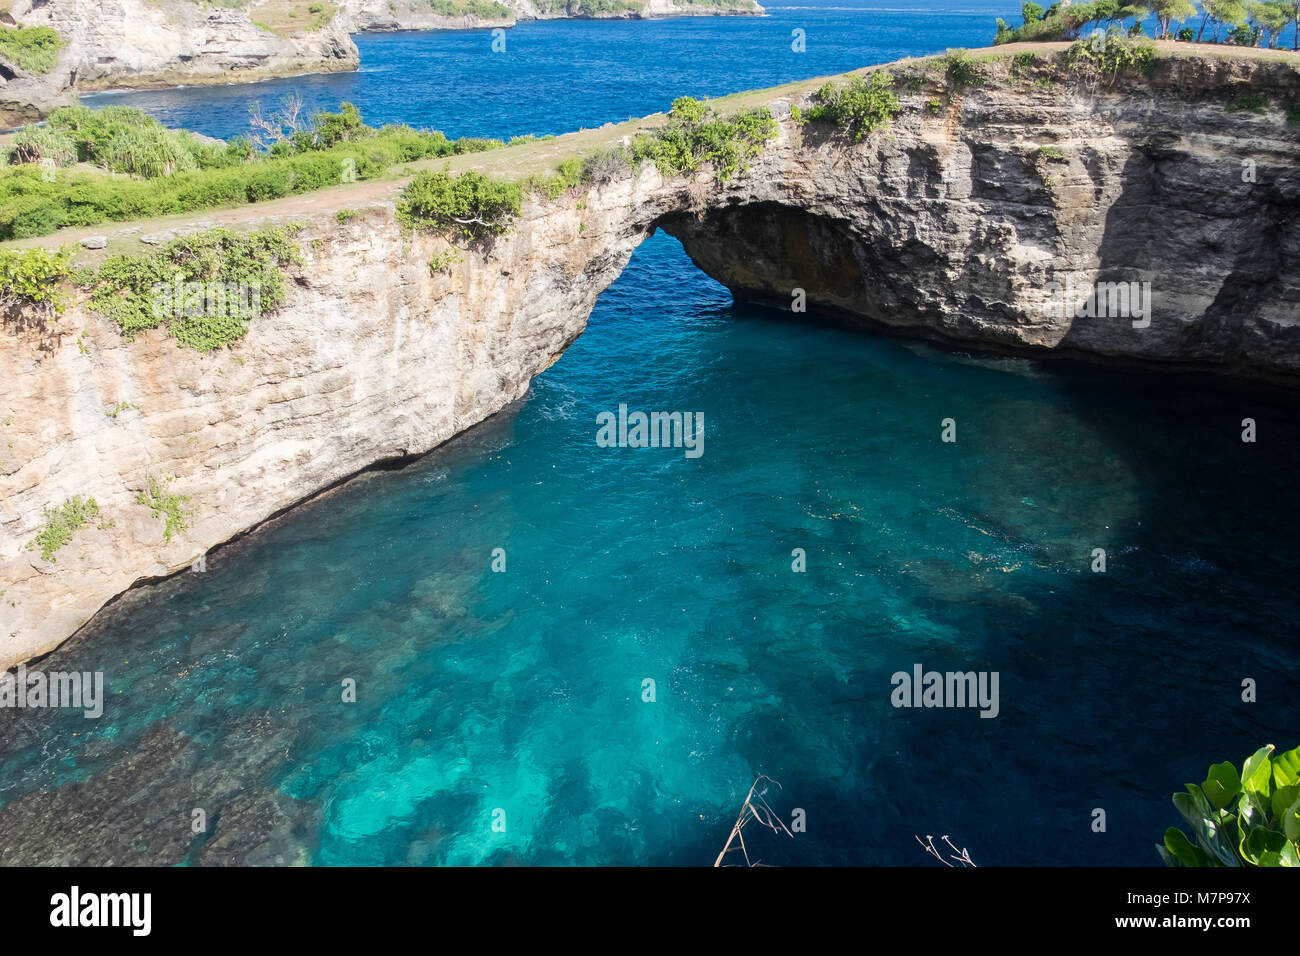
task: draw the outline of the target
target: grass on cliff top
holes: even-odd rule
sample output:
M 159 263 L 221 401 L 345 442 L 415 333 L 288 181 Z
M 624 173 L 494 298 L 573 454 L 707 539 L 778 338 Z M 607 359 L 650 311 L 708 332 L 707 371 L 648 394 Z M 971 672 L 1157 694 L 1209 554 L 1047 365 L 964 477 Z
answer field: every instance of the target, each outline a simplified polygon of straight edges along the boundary
M 118 221 L 136 221 L 136 228 L 154 229 L 223 226 L 246 229 L 256 224 L 351 209 L 391 201 L 399 188 L 415 174 L 448 166 L 452 174 L 472 170 L 505 180 L 554 177 L 558 165 L 619 144 L 624 137 L 635 138 L 668 122 L 668 113 L 657 113 L 594 129 L 587 129 L 543 140 L 516 143 L 490 151 L 464 150 L 449 156 L 408 161 L 354 183 L 315 190 L 295 189 L 285 198 L 268 197 L 260 206 L 247 206 L 240 196 L 205 208 L 201 221 L 181 207 L 157 212 L 124 210 Z M 841 82 L 882 70 L 900 74 L 932 75 L 950 61 L 946 53 L 864 68 L 833 77 L 818 77 L 730 95 L 706 102 L 721 115 L 810 95 L 829 80 Z M 1300 63 L 1289 51 L 1155 42 L 1156 56 L 1161 59 L 1226 59 Z M 1069 42 L 1018 43 L 968 52 L 969 60 L 982 65 L 1034 54 L 1049 69 L 1049 62 L 1063 62 Z M 93 228 L 77 227 L 74 218 L 55 236 L 22 240 L 19 244 L 51 247 L 96 234 Z M 109 234 L 110 251 L 139 249 L 139 240 L 126 233 Z M 0 215 L 6 214 L 9 200 L 3 195 L 3 178 L 0 174 Z M 78 259 L 99 260 L 103 254 L 78 252 Z M 6 237 L 0 222 L 0 240 Z M 34 237 L 45 233 L 26 233 Z
M 313 32 L 322 28 L 339 12 L 339 4 L 330 0 L 269 0 L 250 10 L 253 24 L 266 31 L 282 36 L 289 36 L 299 32 Z M 248 7 L 248 3 L 228 2 L 222 5 Z
M 276 132 L 258 131 L 268 149 L 260 151 L 247 138 L 216 145 L 164 127 L 154 118 L 129 107 L 66 107 L 53 113 L 46 128 L 27 127 L 9 141 L 6 166 L 0 173 L 0 241 L 51 234 L 63 228 L 187 213 L 210 208 L 265 201 L 345 183 L 378 179 L 400 163 L 503 147 L 502 141 L 464 138 L 453 142 L 437 131 L 418 131 L 405 126 L 368 127 L 354 108 L 345 103 L 339 113 L 320 113 L 300 129 L 284 128 L 277 119 L 265 119 Z
M 0 57 L 28 72 L 36 74 L 48 74 L 56 64 L 58 52 L 65 43 L 54 30 L 45 26 L 29 27 L 20 25 L 15 27 L 0 26 Z
M 722 182 L 746 170 L 747 164 L 776 132 L 777 124 L 767 107 L 754 107 L 723 117 L 704 102 L 690 97 L 680 97 L 674 101 L 665 123 L 621 142 L 560 161 L 552 171 L 514 180 L 501 180 L 471 169 L 454 176 L 448 170 L 421 173 L 405 186 L 396 208 L 397 218 L 405 228 L 458 233 L 473 240 L 501 234 L 520 213 L 525 192 L 536 192 L 553 199 L 582 183 L 610 179 L 622 169 L 652 162 L 664 175 L 693 174 L 708 165 Z

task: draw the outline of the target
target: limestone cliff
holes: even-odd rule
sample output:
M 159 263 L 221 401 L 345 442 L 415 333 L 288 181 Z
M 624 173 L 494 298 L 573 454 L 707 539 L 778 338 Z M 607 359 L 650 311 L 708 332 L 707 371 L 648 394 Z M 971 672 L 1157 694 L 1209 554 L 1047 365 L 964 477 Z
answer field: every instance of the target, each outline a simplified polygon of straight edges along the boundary
M 413 30 L 478 28 L 514 25 L 517 21 L 540 19 L 641 19 L 676 16 L 762 15 L 763 7 L 753 0 L 591 0 L 344 0 L 349 29 L 355 32 L 370 30 Z
M 508 234 L 435 272 L 429 262 L 449 247 L 445 237 L 400 234 L 388 184 L 373 184 L 205 217 L 180 228 L 261 221 L 300 221 L 303 258 L 284 308 L 256 319 L 247 338 L 228 350 L 196 354 L 156 331 L 126 343 L 115 326 L 79 303 L 62 316 L 51 339 L 6 326 L 0 349 L 0 667 L 51 649 L 132 583 L 185 568 L 202 553 L 368 465 L 424 452 L 518 399 L 581 332 L 594 303 L 645 236 L 659 226 L 680 237 L 696 263 L 741 295 L 787 304 L 802 289 L 811 309 L 961 343 L 1195 366 L 1300 381 L 1300 132 L 1279 105 L 1300 100 L 1300 75 L 1288 59 L 1178 59 L 1109 87 L 1012 72 L 1009 59 L 987 65 L 984 85 L 954 89 L 924 63 L 901 65 L 904 113 L 858 143 L 828 127 L 794 122 L 790 106 L 807 103 L 812 83 L 743 102 L 766 102 L 780 121 L 778 134 L 746 173 L 722 184 L 706 169 L 690 179 L 627 166 L 555 200 L 532 199 Z M 1152 306 L 1145 325 L 1127 315 L 1084 315 L 1060 302 L 1099 281 L 1149 282 Z M 102 524 L 78 531 L 51 563 L 29 548 L 49 509 L 76 495 L 96 498 Z M 163 522 L 136 500 L 151 474 L 187 499 L 188 529 L 165 543 Z M 562 149 L 565 139 L 457 159 L 504 175 L 537 151 Z M 1264 112 L 1232 108 L 1246 92 L 1268 98 Z M 141 227 L 101 229 L 112 245 L 131 241 Z M 630 126 L 604 132 L 615 142 Z
M 15 0 L 9 13 L 21 25 L 51 27 L 65 41 L 55 69 L 45 76 L 32 76 L 10 67 L 0 68 L 0 127 L 37 119 L 74 98 L 74 93 L 117 87 L 139 87 L 226 83 L 314 72 L 356 70 L 359 60 L 357 49 L 347 33 L 345 19 L 337 5 L 303 3 L 266 11 L 266 0 L 253 0 L 243 9 L 194 3 L 184 0 Z

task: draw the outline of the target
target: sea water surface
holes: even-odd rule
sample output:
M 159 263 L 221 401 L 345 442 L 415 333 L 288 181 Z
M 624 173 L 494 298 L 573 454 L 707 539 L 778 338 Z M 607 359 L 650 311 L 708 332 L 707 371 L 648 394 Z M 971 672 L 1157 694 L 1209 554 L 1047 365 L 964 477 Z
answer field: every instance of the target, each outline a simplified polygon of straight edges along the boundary
M 671 237 L 654 235 L 599 301 L 586 332 L 516 405 L 407 467 L 368 474 L 208 557 L 208 569 L 130 593 L 40 667 L 105 673 L 105 716 L 29 711 L 0 713 L 0 859 L 347 864 L 712 864 L 756 775 L 781 781 L 768 798 L 787 820 L 804 811 L 806 833 L 746 837 L 765 863 L 926 864 L 913 834 L 949 834 L 981 864 L 1152 864 L 1163 829 L 1179 822 L 1168 796 L 1218 761 L 1300 741 L 1295 582 L 1300 574 L 1295 478 L 1300 469 L 1296 395 L 1212 379 L 945 350 L 740 304 L 694 268 Z M 619 408 L 703 413 L 705 451 L 597 447 L 597 414 Z M 999 674 L 997 717 L 969 708 L 894 708 L 892 675 L 924 669 Z M 443 124 L 455 132 L 518 132 L 548 109 L 518 104 L 519 125 L 487 131 L 471 117 Z M 372 38 L 437 47 L 467 42 L 463 34 Z M 950 45 L 916 24 L 906 53 Z M 673 21 L 708 31 L 753 29 L 747 21 Z M 578 88 L 543 101 L 561 112 L 587 94 Z M 539 25 L 545 28 L 649 28 L 660 24 Z M 1245 417 L 1257 420 L 1259 441 L 1240 441 Z M 945 418 L 956 420 L 956 443 L 940 441 Z M 1106 573 L 1093 573 L 1094 549 L 1106 549 Z M 712 77 L 718 91 L 754 80 Z M 1245 679 L 1257 682 L 1257 701 L 1242 701 Z M 611 111 L 588 104 L 593 123 Z
M 675 97 L 723 95 L 954 48 L 991 46 L 997 16 L 1013 21 L 1019 4 L 984 0 L 889 0 L 885 3 L 808 2 L 797 6 L 771 6 L 764 17 L 687 17 L 656 20 L 574 20 L 526 21 L 506 31 L 505 51 L 493 52 L 491 30 L 372 33 L 354 35 L 361 57 L 360 71 L 223 86 L 99 94 L 83 98 L 89 105 L 125 104 L 147 109 L 166 124 L 225 138 L 248 131 L 249 106 L 258 103 L 269 112 L 290 92 L 300 95 L 308 113 L 352 101 L 371 125 L 393 122 L 443 130 L 450 136 L 506 137 L 525 134 L 558 134 L 667 110 Z M 803 31 L 804 52 L 793 50 L 795 30 Z

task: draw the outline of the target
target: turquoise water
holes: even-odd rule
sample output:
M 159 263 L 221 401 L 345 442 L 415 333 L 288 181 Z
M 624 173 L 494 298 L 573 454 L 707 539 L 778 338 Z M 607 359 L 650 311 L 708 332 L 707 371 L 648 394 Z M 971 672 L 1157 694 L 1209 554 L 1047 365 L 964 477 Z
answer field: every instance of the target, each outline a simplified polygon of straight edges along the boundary
M 1295 584 L 1300 568 L 1294 485 L 1300 459 L 1296 396 L 1194 376 L 1137 373 L 939 350 L 735 304 L 662 233 L 647 241 L 598 304 L 586 333 L 518 404 L 402 470 L 373 472 L 210 556 L 209 570 L 132 592 L 41 667 L 104 671 L 109 696 L 102 720 L 37 711 L 0 713 L 0 859 L 352 864 L 711 864 L 755 775 L 766 772 L 785 787 L 769 799 L 785 817 L 804 809 L 808 828 L 794 840 L 752 833 L 749 846 L 768 863 L 926 864 L 912 834 L 951 834 L 981 864 L 1154 864 L 1152 845 L 1176 818 L 1168 795 L 1221 759 L 1239 760 L 1262 743 L 1300 743 Z M 526 24 L 511 32 L 507 59 L 482 54 L 486 33 L 360 37 L 368 67 L 359 74 L 225 88 L 114 96 L 157 110 L 167 121 L 227 136 L 241 128 L 248 100 L 295 88 L 315 106 L 352 98 L 372 121 L 399 119 L 472 135 L 559 131 L 660 109 L 679 93 L 719 93 L 987 40 L 1000 6 L 898 3 L 886 8 L 775 8 L 766 19 Z M 999 672 L 999 717 L 965 709 L 894 709 L 891 674 L 924 668 Z M 596 415 L 619 408 L 703 413 L 705 451 L 596 447 Z M 765 51 L 809 23 L 806 60 Z M 1260 442 L 1240 443 L 1241 418 L 1258 419 Z M 1109 553 L 1105 575 L 1088 570 L 1095 547 Z M 189 832 L 195 807 L 209 816 L 206 836 Z M 1245 677 L 1259 682 L 1258 703 L 1240 702 Z M 939 441 L 942 419 L 957 420 L 957 443 Z M 1107 810 L 1107 832 L 1091 831 L 1096 807 Z M 356 681 L 356 703 L 341 702 L 343 680 Z M 793 549 L 805 550 L 807 572 L 791 571 Z M 505 549 L 506 571 L 491 571 L 495 548 Z
M 939 351 L 740 306 L 690 265 L 674 240 L 657 234 L 599 301 L 588 330 L 519 404 L 403 470 L 372 473 L 211 557 L 208 570 L 133 593 L 43 667 L 105 671 L 109 698 L 101 721 L 30 712 L 3 727 L 0 829 L 50 853 L 115 841 L 147 818 L 183 826 L 195 805 L 220 818 L 234 788 L 278 802 L 278 816 L 239 816 L 250 850 L 232 859 L 330 864 L 710 864 L 750 783 L 760 771 L 782 781 L 778 810 L 805 809 L 809 828 L 795 839 L 750 837 L 769 863 L 923 864 L 913 833 L 952 833 L 981 864 L 1153 864 L 1151 845 L 1175 818 L 1167 796 L 1219 758 L 1239 759 L 1260 743 L 1294 744 L 1300 719 L 1295 636 L 1297 426 L 1294 397 L 1230 389 L 1202 377 L 1151 376 Z M 918 663 L 929 669 L 999 671 L 1000 716 L 982 720 L 974 710 L 892 708 L 890 675 Z M 597 448 L 595 416 L 618 406 L 703 412 L 706 450 Z M 206 861 L 201 839 L 174 849 L 156 836 L 124 851 L 127 858 Z M 140 744 L 162 728 L 187 736 L 192 750 L 178 757 Z M 1242 445 L 1237 424 L 1247 413 L 1260 421 L 1260 443 Z M 75 815 L 116 794 L 102 825 Z M 1241 677 L 1259 681 L 1259 703 L 1239 702 Z M 1107 574 L 1089 572 L 1091 548 L 1108 549 Z M 35 814 L 55 799 L 66 831 Z M 957 419 L 957 444 L 938 440 L 944 417 Z M 1090 832 L 1092 808 L 1108 810 L 1108 832 Z M 806 549 L 807 572 L 791 572 L 791 549 Z M 341 681 L 356 680 L 358 701 L 341 703 Z M 492 549 L 506 549 L 506 572 L 491 571 Z M 642 701 L 643 679 L 656 681 L 656 700 Z M 505 810 L 506 832 L 491 830 L 495 810 Z

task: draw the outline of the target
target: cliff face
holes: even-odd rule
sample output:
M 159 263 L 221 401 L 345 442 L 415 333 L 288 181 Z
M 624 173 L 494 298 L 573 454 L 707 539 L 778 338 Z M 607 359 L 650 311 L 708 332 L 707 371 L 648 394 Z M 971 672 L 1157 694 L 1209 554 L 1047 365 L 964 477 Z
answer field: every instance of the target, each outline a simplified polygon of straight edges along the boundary
M 745 174 L 724 185 L 709 175 L 665 178 L 650 165 L 550 200 L 531 200 L 509 234 L 434 273 L 428 262 L 449 247 L 442 237 L 400 235 L 385 187 L 331 194 L 291 215 L 288 203 L 244 211 L 247 223 L 274 214 L 305 223 L 286 307 L 256 319 L 248 336 L 233 348 L 199 356 L 154 331 L 128 344 L 112 324 L 78 304 L 44 338 L 6 325 L 0 347 L 0 667 L 51 649 L 132 582 L 184 568 L 208 549 L 376 461 L 425 452 L 517 399 L 581 332 L 594 302 L 645 236 L 660 226 L 680 237 L 696 263 L 743 296 L 790 304 L 801 289 L 810 308 L 968 343 L 1188 364 L 1300 380 L 1300 131 L 1274 106 L 1264 114 L 1224 109 L 1245 91 L 1264 92 L 1274 104 L 1300 100 L 1300 75 L 1286 62 L 1174 61 L 1154 80 L 1096 89 L 1011 78 L 1005 63 L 988 67 L 996 82 L 948 95 L 924 79 L 891 126 L 854 144 L 840 134 L 790 119 L 793 94 L 769 100 L 780 132 Z M 77 495 L 96 498 L 102 513 L 47 562 L 27 546 L 44 525 L 43 511 Z M 1078 314 L 1077 302 L 1097 282 L 1150 283 L 1148 314 Z M 167 490 L 184 496 L 189 529 L 165 543 L 163 522 L 136 500 L 149 478 L 174 477 Z M 464 159 L 504 174 L 522 153 L 508 150 Z M 365 205 L 342 225 L 332 211 Z
M 105 0 L 16 0 L 10 12 L 17 22 L 29 26 L 45 26 L 54 29 L 65 42 L 54 71 L 44 76 L 14 75 L 0 84 L 0 126 L 35 120 L 74 98 L 74 92 L 116 88 L 224 83 L 306 73 L 355 70 L 360 60 L 341 13 L 322 22 L 302 4 L 295 20 L 286 19 L 280 33 L 258 25 L 259 8 L 239 9 L 204 5 L 183 0 Z M 301 29 L 291 28 L 300 20 Z
M 464 29 L 514 26 L 517 19 L 515 7 L 516 0 L 480 0 L 473 2 L 466 0 L 451 0 L 436 7 L 425 0 L 345 0 L 344 11 L 349 32 L 415 30 Z
M 344 5 L 349 31 L 362 31 L 460 29 L 512 26 L 518 21 L 540 19 L 641 19 L 676 16 L 708 16 L 761 15 L 765 10 L 754 0 L 719 0 L 718 4 L 703 0 L 618 0 L 614 2 L 583 0 L 449 0 L 436 4 L 423 0 L 346 0 Z

